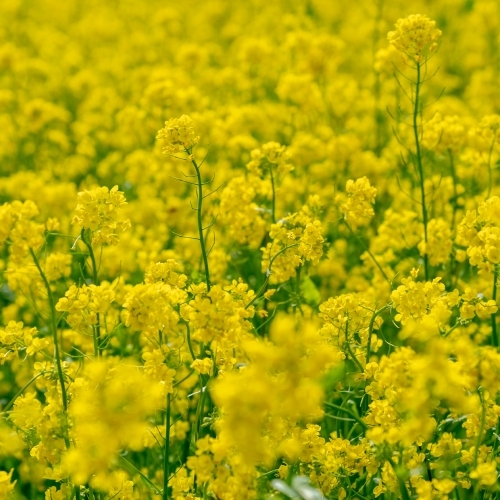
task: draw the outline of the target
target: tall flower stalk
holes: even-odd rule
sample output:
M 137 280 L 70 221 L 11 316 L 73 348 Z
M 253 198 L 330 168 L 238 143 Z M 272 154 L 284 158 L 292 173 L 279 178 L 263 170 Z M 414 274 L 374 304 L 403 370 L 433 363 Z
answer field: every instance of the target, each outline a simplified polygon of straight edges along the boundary
M 420 189 L 422 212 L 422 219 L 424 227 L 424 239 L 426 247 L 428 242 L 428 217 L 425 188 L 425 180 L 421 147 L 421 125 L 418 118 L 422 116 L 421 89 L 424 80 L 422 76 L 422 69 L 426 66 L 430 54 L 437 49 L 437 41 L 442 34 L 440 30 L 435 27 L 435 21 L 431 21 L 427 16 L 416 14 L 399 20 L 395 23 L 396 30 L 388 33 L 388 39 L 391 44 L 408 59 L 415 61 L 415 66 L 409 66 L 416 71 L 416 79 L 414 83 L 413 96 L 410 96 L 412 103 L 412 126 L 415 144 L 415 149 L 411 154 L 417 175 Z M 429 280 L 429 265 L 427 251 L 424 256 L 425 279 Z

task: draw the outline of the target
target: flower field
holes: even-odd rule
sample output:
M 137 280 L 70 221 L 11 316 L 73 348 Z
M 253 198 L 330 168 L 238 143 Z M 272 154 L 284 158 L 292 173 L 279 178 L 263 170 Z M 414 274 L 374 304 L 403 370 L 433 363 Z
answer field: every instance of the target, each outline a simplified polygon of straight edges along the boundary
M 121 0 L 8 0 L 0 5 L 0 500 L 345 500 L 456 500 L 500 498 L 500 312 L 500 3 L 496 0 L 358 0 L 139 1 Z

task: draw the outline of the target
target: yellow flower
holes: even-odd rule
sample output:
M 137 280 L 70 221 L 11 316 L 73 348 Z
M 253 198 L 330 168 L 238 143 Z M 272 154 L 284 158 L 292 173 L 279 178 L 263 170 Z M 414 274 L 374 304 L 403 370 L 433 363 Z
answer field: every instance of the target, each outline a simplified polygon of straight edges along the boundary
M 497 464 L 493 461 L 481 463 L 475 469 L 470 472 L 469 477 L 472 479 L 478 479 L 480 486 L 491 486 L 497 483 L 498 477 L 497 468 Z
M 123 232 L 130 227 L 130 221 L 127 219 L 119 219 L 119 211 L 127 203 L 122 191 L 118 191 L 118 186 L 115 186 L 110 190 L 106 187 L 97 188 L 92 190 L 86 190 L 78 193 L 78 203 L 72 223 L 79 226 L 84 229 L 90 229 L 92 232 L 92 244 L 97 245 L 103 243 L 111 245 L 118 245 L 118 234 Z
M 398 20 L 395 25 L 396 30 L 388 33 L 387 37 L 390 43 L 399 51 L 413 58 L 416 62 L 421 62 L 428 53 L 436 50 L 437 46 L 437 41 L 443 32 L 435 27 L 435 21 L 431 21 L 426 15 L 415 14 Z
M 208 358 L 204 358 L 202 359 L 197 359 L 191 364 L 191 368 L 195 369 L 198 373 L 210 375 L 213 367 L 213 363 L 212 359 Z
M 190 117 L 186 115 L 183 115 L 179 118 L 173 118 L 165 122 L 165 127 L 158 131 L 156 138 L 163 142 L 163 151 L 165 154 L 176 153 L 182 150 L 189 150 L 199 142 L 199 137 L 195 137 L 194 126 L 193 122 Z

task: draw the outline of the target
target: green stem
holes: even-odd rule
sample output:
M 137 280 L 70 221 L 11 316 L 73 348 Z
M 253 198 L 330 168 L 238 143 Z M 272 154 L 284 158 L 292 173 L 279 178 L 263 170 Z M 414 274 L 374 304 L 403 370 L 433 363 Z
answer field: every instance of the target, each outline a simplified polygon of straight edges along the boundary
M 189 378 L 195 371 L 193 368 L 185 377 L 178 381 L 173 384 L 173 387 L 175 387 L 179 385 Z
M 164 471 L 163 492 L 162 496 L 163 500 L 168 500 L 168 482 L 170 473 L 169 470 L 170 438 L 170 427 L 171 405 L 171 400 L 170 393 L 168 393 L 166 398 L 167 402 L 166 412 L 165 431 L 165 436 L 164 459 Z
M 187 335 L 186 335 L 188 347 L 193 360 L 194 362 L 197 358 L 193 350 L 190 332 L 190 328 L 188 323 L 186 322 Z
M 274 262 L 276 258 L 287 250 L 291 248 L 299 246 L 300 244 L 296 243 L 283 248 L 273 256 L 266 271 L 266 278 L 263 284 L 257 293 L 254 297 L 245 307 L 245 309 L 249 308 L 261 295 L 265 291 L 271 275 L 271 269 Z
M 37 257 L 32 248 L 29 249 L 29 250 L 33 260 L 44 283 L 48 297 L 50 312 L 50 324 L 52 332 L 55 352 L 55 360 L 59 381 L 61 388 L 61 392 L 64 420 L 64 439 L 67 449 L 69 449 L 70 445 L 69 439 L 67 433 L 67 412 L 68 408 L 67 395 L 65 386 L 61 360 L 59 344 L 57 336 L 57 326 L 55 304 L 54 299 L 50 285 L 41 267 Z
M 448 149 L 448 151 L 450 162 L 450 167 L 453 183 L 453 189 L 454 197 L 453 208 L 452 223 L 451 228 L 453 232 L 455 225 L 455 220 L 457 209 L 458 197 L 457 188 L 458 182 L 455 169 L 454 162 L 453 154 L 451 149 Z
M 191 161 L 195 169 L 197 178 L 197 191 L 198 198 L 197 211 L 197 221 L 200 245 L 203 259 L 204 263 L 206 283 L 208 292 L 211 288 L 210 277 L 208 259 L 203 231 L 202 209 L 203 205 L 203 186 L 200 169 L 194 157 Z M 188 150 L 187 152 L 190 156 L 192 152 Z
M 494 347 L 498 348 L 499 344 L 498 339 L 497 329 L 496 316 L 496 312 L 491 315 L 492 335 L 492 343 Z M 493 287 L 492 298 L 495 302 L 496 304 L 497 288 L 497 270 L 495 267 L 493 274 L 494 278 Z
M 400 477 L 396 470 L 396 467 L 394 461 L 390 457 L 388 461 L 391 465 L 398 480 L 400 490 L 403 500 L 410 500 L 410 497 L 408 493 L 404 479 Z
M 46 372 L 41 372 L 36 375 L 20 389 L 20 390 L 12 399 L 3 409 L 3 413 L 7 412 L 12 407 L 15 402 L 29 386 L 41 376 Z
M 89 252 L 89 256 L 91 260 L 92 266 L 92 278 L 93 284 L 97 284 L 97 266 L 95 257 L 92 246 L 90 242 L 86 240 L 85 235 L 85 228 L 82 228 L 81 235 L 81 239 L 87 248 Z
M 196 420 L 193 427 L 193 444 L 195 444 L 198 439 L 201 427 L 205 404 L 205 399 L 207 388 L 202 386 L 200 390 L 200 395 L 198 403 L 198 406 L 196 414 Z
M 427 249 L 428 235 L 427 227 L 428 225 L 428 217 L 426 203 L 424 179 L 424 175 L 419 135 L 418 120 L 420 101 L 421 77 L 421 67 L 420 62 L 417 62 L 417 78 L 415 90 L 415 99 L 413 117 L 413 126 L 416 150 L 415 154 L 420 183 L 423 223 L 424 225 L 424 239 L 426 247 L 424 258 L 425 280 L 428 281 L 429 277 L 429 269 Z
M 271 165 L 270 168 L 270 175 L 272 190 L 272 213 L 271 211 L 272 217 L 272 222 L 276 224 L 276 215 L 275 217 L 276 209 L 276 197 L 275 184 L 273 170 Z
M 118 456 L 124 463 L 124 468 L 130 473 L 134 475 L 136 474 L 140 476 L 143 481 L 156 495 L 160 495 L 161 490 L 144 474 L 134 465 L 126 459 L 121 455 Z
M 97 285 L 97 265 L 94 252 L 91 244 L 85 237 L 85 228 L 82 228 L 81 235 L 81 239 L 87 248 L 89 252 L 89 256 L 91 260 L 92 266 L 92 281 L 94 285 Z M 94 353 L 95 357 L 99 357 L 100 353 L 100 345 L 101 341 L 100 328 L 100 314 L 97 312 L 96 317 L 97 324 L 92 327 L 93 332 L 94 344 Z
M 346 321 L 345 335 L 346 341 L 346 346 L 347 350 L 353 361 L 356 364 L 362 374 L 364 372 L 364 368 L 363 367 L 352 351 L 349 343 L 348 336 L 348 325 L 349 321 Z
M 371 339 L 376 318 L 386 310 L 389 308 L 389 305 L 384 306 L 378 310 L 376 310 L 373 314 L 368 327 L 368 335 L 367 348 L 366 363 L 370 362 L 369 361 L 370 356 L 371 352 Z
M 301 303 L 300 291 L 301 273 L 301 265 L 299 265 L 296 270 L 295 287 L 295 298 L 298 303 L 299 304 L 294 305 L 294 311 L 295 311 L 297 307 L 297 305 L 302 312 Z
M 360 242 L 362 246 L 372 259 L 383 276 L 389 284 L 392 290 L 393 286 L 392 281 L 390 280 L 377 260 L 368 247 L 362 240 L 354 231 L 344 216 L 343 220 L 345 224 L 350 231 L 356 239 Z
M 342 406 L 334 404 L 335 403 L 325 402 L 325 406 L 332 407 L 330 408 L 336 409 L 345 413 L 351 416 L 362 428 L 366 430 L 368 426 L 361 418 L 352 411 Z
M 457 328 L 462 325 L 461 324 L 458 320 L 450 329 L 442 334 L 443 338 L 445 338 Z

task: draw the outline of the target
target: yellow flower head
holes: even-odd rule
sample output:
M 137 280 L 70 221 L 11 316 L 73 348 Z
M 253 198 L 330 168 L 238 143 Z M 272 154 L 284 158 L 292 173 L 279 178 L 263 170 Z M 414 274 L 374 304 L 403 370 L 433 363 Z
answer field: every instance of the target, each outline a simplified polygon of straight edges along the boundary
M 93 231 L 92 244 L 97 245 L 103 243 L 115 246 L 118 242 L 117 234 L 123 232 L 130 227 L 130 221 L 127 219 L 119 219 L 119 210 L 127 203 L 123 192 L 118 191 L 118 186 L 114 186 L 110 191 L 107 187 L 101 187 L 88 191 L 88 190 L 78 193 L 78 203 L 72 223 L 86 229 Z
M 388 33 L 387 37 L 390 43 L 399 51 L 411 57 L 417 62 L 421 62 L 427 53 L 435 51 L 437 47 L 437 41 L 443 32 L 435 27 L 435 21 L 431 21 L 426 15 L 416 14 L 398 20 L 395 25 L 396 30 Z
M 375 203 L 375 198 L 377 193 L 377 189 L 371 185 L 367 177 L 363 177 L 354 181 L 349 179 L 346 184 L 346 189 L 347 199 L 341 205 L 341 209 L 346 220 L 354 226 L 365 225 L 374 215 L 374 211 L 371 205 Z M 340 196 L 337 201 L 344 201 Z
M 165 127 L 158 131 L 156 138 L 162 141 L 164 146 L 163 150 L 163 154 L 176 153 L 182 150 L 187 150 L 191 148 L 199 142 L 199 137 L 195 137 L 195 134 L 192 119 L 187 115 L 183 115 L 179 118 L 173 118 L 165 122 Z

